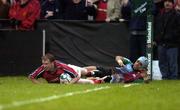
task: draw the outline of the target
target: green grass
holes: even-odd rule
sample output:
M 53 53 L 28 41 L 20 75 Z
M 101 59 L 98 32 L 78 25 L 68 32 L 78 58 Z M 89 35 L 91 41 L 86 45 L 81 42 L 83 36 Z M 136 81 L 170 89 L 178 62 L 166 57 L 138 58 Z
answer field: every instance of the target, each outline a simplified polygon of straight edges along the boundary
M 0 77 L 0 110 L 93 110 L 91 109 L 98 110 L 179 110 L 180 100 L 180 80 L 173 80 L 153 81 L 148 84 L 141 84 L 128 87 L 124 87 L 124 84 L 110 84 L 88 85 L 80 85 L 76 84 L 72 85 L 48 84 L 46 83 L 37 85 L 32 83 L 25 77 Z M 35 103 L 30 103 L 24 104 L 17 106 L 13 106 L 13 102 L 20 102 L 33 100 L 35 99 L 49 97 L 55 95 L 63 95 L 70 92 L 83 91 L 89 89 L 93 89 L 99 87 L 105 87 L 107 86 L 111 88 L 97 91 L 90 92 L 82 94 L 77 94 L 70 96 L 55 99 L 43 102 Z

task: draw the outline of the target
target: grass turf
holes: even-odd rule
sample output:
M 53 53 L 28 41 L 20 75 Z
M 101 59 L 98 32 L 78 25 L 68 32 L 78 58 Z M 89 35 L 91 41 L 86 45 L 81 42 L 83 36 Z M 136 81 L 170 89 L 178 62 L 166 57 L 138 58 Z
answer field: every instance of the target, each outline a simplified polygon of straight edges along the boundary
M 0 110 L 93 110 L 91 109 L 99 110 L 134 110 L 132 109 L 141 110 L 179 110 L 180 100 L 180 80 L 171 80 L 153 81 L 148 84 L 142 84 L 126 87 L 124 87 L 124 84 L 110 84 L 88 85 L 81 85 L 77 84 L 71 85 L 49 84 L 46 83 L 42 84 L 34 84 L 29 81 L 26 77 L 0 77 Z M 70 96 L 54 99 L 38 103 L 30 103 L 24 104 L 17 106 L 13 106 L 16 104 L 13 102 L 19 102 L 28 101 L 36 99 L 49 97 L 55 95 L 63 95 L 70 92 L 83 91 L 90 89 L 90 90 L 99 87 L 105 87 L 107 86 L 110 88 L 97 91 L 90 92 L 83 94 L 77 94 Z

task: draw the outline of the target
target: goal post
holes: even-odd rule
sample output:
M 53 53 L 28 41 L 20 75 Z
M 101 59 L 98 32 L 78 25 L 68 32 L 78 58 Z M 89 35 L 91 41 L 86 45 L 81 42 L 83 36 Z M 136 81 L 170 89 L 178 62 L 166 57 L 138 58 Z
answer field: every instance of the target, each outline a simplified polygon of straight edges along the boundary
M 146 50 L 147 54 L 147 55 L 149 63 L 148 68 L 148 72 L 151 76 L 151 80 L 152 78 L 152 67 L 153 53 L 153 19 L 152 10 L 153 4 L 153 0 L 147 0 L 148 7 L 147 10 L 147 52 Z

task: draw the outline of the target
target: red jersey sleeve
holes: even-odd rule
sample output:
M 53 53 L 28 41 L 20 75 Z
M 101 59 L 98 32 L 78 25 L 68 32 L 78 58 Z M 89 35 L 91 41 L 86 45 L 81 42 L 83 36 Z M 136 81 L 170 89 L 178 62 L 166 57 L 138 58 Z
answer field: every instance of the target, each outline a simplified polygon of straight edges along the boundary
M 44 72 L 44 66 L 42 65 L 39 67 L 33 72 L 29 75 L 31 79 L 36 79 L 41 76 Z

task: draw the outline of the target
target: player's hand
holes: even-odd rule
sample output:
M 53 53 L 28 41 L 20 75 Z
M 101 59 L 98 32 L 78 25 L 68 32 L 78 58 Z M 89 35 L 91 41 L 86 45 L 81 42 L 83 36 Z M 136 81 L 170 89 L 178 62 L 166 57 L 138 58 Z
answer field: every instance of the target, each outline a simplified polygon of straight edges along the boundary
M 128 4 L 129 0 L 122 0 L 122 5 L 125 6 Z
M 118 60 L 117 62 L 121 67 L 125 66 L 122 60 Z
M 46 13 L 45 18 L 46 18 L 50 17 L 54 15 L 53 11 L 46 11 L 47 15 Z
M 105 20 L 106 22 L 110 22 L 112 20 L 110 18 L 106 18 Z

